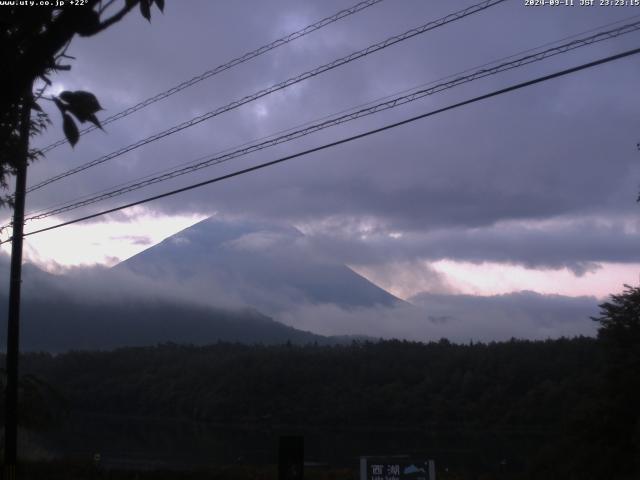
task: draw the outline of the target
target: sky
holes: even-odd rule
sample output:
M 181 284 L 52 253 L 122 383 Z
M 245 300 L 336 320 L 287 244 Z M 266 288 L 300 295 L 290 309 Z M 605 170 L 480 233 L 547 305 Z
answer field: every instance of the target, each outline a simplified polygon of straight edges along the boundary
M 640 189 L 640 98 L 636 93 L 640 66 L 638 55 L 460 108 L 259 171 L 103 217 L 27 238 L 25 258 L 52 272 L 79 265 L 113 265 L 208 217 L 256 219 L 297 228 L 319 249 L 404 300 L 422 293 L 488 296 L 527 291 L 548 295 L 604 297 L 638 281 L 640 226 L 636 198 Z M 624 24 L 640 20 L 638 7 L 528 7 L 523 0 L 511 0 L 418 36 L 272 94 L 29 194 L 27 212 L 48 208 L 309 122 L 552 42 L 625 19 Z M 52 91 L 89 90 L 98 96 L 106 117 L 192 77 L 356 3 L 330 0 L 194 1 L 168 2 L 163 16 L 155 9 L 150 24 L 136 12 L 95 38 L 73 40 L 68 53 L 75 57 L 72 70 L 54 77 Z M 30 168 L 28 185 L 33 184 L 279 82 L 475 3 L 467 0 L 386 0 L 365 10 L 211 78 L 80 139 L 78 146 L 62 145 Z M 520 82 L 640 46 L 640 33 L 636 32 L 466 84 L 412 103 L 59 216 L 26 224 L 28 232 L 334 141 Z M 60 114 L 52 111 L 53 126 L 33 144 L 43 146 L 61 137 Z

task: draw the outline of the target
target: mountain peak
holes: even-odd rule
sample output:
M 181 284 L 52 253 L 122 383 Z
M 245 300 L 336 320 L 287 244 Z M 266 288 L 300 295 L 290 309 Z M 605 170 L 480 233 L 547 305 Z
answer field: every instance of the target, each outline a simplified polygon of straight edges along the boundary
M 189 282 L 216 289 L 218 294 L 228 295 L 239 300 L 243 304 L 271 314 L 287 310 L 291 305 L 328 303 L 348 308 L 381 305 L 389 306 L 402 301 L 353 271 L 348 267 L 320 254 L 302 233 L 294 227 L 270 224 L 261 221 L 247 220 L 230 220 L 211 217 L 177 233 L 158 244 L 121 263 L 117 268 L 126 268 L 140 275 L 180 282 Z

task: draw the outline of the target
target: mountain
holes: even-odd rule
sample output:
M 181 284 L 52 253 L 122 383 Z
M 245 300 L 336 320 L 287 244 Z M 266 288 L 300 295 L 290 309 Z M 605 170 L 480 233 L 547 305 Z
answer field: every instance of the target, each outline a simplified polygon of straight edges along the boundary
M 205 345 L 221 341 L 247 343 L 280 344 L 288 341 L 303 344 L 315 342 L 328 343 L 328 338 L 283 325 L 255 311 L 235 311 L 209 308 L 168 301 L 160 302 L 141 299 L 120 304 L 91 304 L 68 298 L 63 300 L 41 299 L 24 302 L 21 326 L 22 345 L 24 349 L 34 351 L 66 351 L 72 349 L 111 349 L 124 346 L 138 346 L 153 345 L 170 342 L 184 344 Z
M 189 283 L 194 291 L 200 291 L 203 296 L 211 296 L 255 308 L 272 316 L 302 304 L 333 304 L 343 308 L 396 305 L 403 302 L 345 266 L 317 252 L 301 232 L 294 228 L 277 226 L 256 221 L 238 221 L 222 220 L 212 217 L 190 227 L 114 267 L 147 277 L 182 284 Z
M 64 275 L 52 275 L 27 263 L 23 270 L 23 283 L 21 309 L 21 350 L 60 352 L 75 349 L 109 349 L 125 346 L 143 346 L 169 342 L 200 345 L 215 343 L 219 341 L 249 343 L 277 344 L 289 342 L 303 344 L 316 342 L 320 344 L 343 342 L 347 339 L 330 338 L 299 330 L 282 324 L 254 310 L 219 308 L 192 301 L 169 288 L 162 288 L 149 280 L 100 268 L 79 269 Z M 0 259 L 0 310 L 6 313 L 8 298 L 8 263 L 4 257 Z
M 25 265 L 22 301 L 21 348 L 25 350 L 65 351 L 71 349 L 108 349 L 124 346 L 139 346 L 170 342 L 202 345 L 219 341 L 274 344 L 287 342 L 324 344 L 348 342 L 357 337 L 328 337 L 297 329 L 278 322 L 277 314 L 306 305 L 335 305 L 346 309 L 365 306 L 392 306 L 402 302 L 346 267 L 316 253 L 299 230 L 256 222 L 223 221 L 211 218 L 188 228 L 112 268 L 76 268 L 62 275 L 50 274 L 32 265 Z M 8 261 L 4 256 L 0 261 L 0 303 L 0 309 L 6 312 L 7 296 Z

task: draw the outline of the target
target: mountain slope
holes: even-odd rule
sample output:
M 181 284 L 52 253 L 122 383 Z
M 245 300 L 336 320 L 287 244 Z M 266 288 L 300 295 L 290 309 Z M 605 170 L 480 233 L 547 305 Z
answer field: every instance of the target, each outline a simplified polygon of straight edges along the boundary
M 162 289 L 150 281 L 103 269 L 83 269 L 64 275 L 52 275 L 28 264 L 24 267 L 21 315 L 21 350 L 58 352 L 74 349 L 108 349 L 125 346 L 142 346 L 170 342 L 202 345 L 222 341 L 231 342 L 275 344 L 290 342 L 303 344 L 317 342 L 321 344 L 334 343 L 332 339 L 286 326 L 254 310 L 217 308 L 193 301 L 167 287 Z M 0 260 L 1 283 L 3 287 L 0 291 L 0 310 L 7 312 L 7 293 L 8 263 Z
M 21 334 L 23 347 L 28 350 L 63 351 L 74 349 L 110 349 L 118 347 L 152 345 L 169 342 L 202 345 L 224 341 L 228 342 L 277 344 L 289 341 L 296 343 L 326 342 L 326 338 L 283 325 L 257 312 L 247 311 L 228 311 L 172 302 L 158 302 L 141 299 L 120 304 L 91 304 L 71 299 L 39 299 L 24 302 Z
M 183 283 L 192 281 L 195 289 L 200 284 L 203 294 L 222 295 L 239 303 L 272 314 L 287 310 L 291 305 L 331 303 L 346 308 L 378 305 L 393 306 L 401 301 L 345 266 L 318 254 L 298 230 L 255 222 L 226 221 L 209 218 L 166 239 L 162 242 L 119 264 L 115 269 L 126 269 L 139 275 Z

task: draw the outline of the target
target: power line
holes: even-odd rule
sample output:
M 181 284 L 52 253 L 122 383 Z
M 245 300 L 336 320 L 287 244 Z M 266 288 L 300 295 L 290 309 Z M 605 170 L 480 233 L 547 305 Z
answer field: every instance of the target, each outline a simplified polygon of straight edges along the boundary
M 356 110 L 393 97 L 445 81 L 482 68 L 497 64 L 524 54 L 534 52 L 546 47 L 559 44 L 561 42 L 579 37 L 609 27 L 627 22 L 639 17 L 640 14 L 629 16 L 585 30 L 530 48 L 451 74 L 398 91 L 333 113 L 325 115 L 285 129 L 280 130 L 271 134 L 249 140 L 240 144 L 218 151 L 213 155 L 219 155 L 260 141 L 265 140 L 338 115 Z M 176 166 L 167 168 L 130 180 L 122 182 L 104 189 L 77 197 L 71 200 L 67 200 L 29 212 L 26 216 L 31 217 L 50 210 L 76 203 L 119 188 L 169 172 L 179 167 L 191 165 L 210 158 L 211 153 L 190 161 L 181 163 Z M 0 227 L 0 232 L 12 225 L 8 224 Z
M 118 196 L 164 181 L 215 165 L 317 132 L 324 129 L 397 107 L 454 87 L 492 75 L 510 70 L 579 48 L 636 31 L 640 29 L 640 21 L 560 45 L 534 54 L 528 55 L 488 68 L 481 69 L 469 75 L 459 77 L 450 81 L 404 95 L 334 118 L 327 120 L 257 143 L 225 153 L 201 158 L 184 167 L 167 171 L 155 176 L 148 176 L 134 183 L 130 182 L 125 186 L 101 193 L 79 201 L 68 203 L 63 206 L 28 216 L 26 221 L 36 220 L 63 213 Z
M 277 159 L 204 181 L 124 205 L 41 229 L 26 233 L 24 236 L 29 236 L 59 228 L 149 202 L 171 196 L 258 170 L 339 145 L 369 136 L 451 110 L 533 85 L 630 56 L 640 53 L 640 47 L 597 60 L 520 83 L 438 109 L 394 123 L 359 134 L 342 139 Z M 8 239 L 0 244 L 6 243 L 12 239 Z
M 518 56 L 537 51 L 543 48 L 593 32 L 638 18 L 640 14 L 637 14 L 570 35 L 561 38 L 532 48 L 526 49 L 504 57 L 469 68 L 459 72 L 389 94 L 367 102 L 290 127 L 262 137 L 253 139 L 232 147 L 182 163 L 176 166 L 157 171 L 131 180 L 120 183 L 93 193 L 83 195 L 74 199 L 60 202 L 28 213 L 28 220 L 39 214 L 64 206 L 70 205 L 105 194 L 153 177 L 174 171 L 179 167 L 189 166 L 209 159 L 213 156 L 221 155 L 246 146 L 290 132 L 323 120 L 329 119 L 338 115 L 357 110 L 394 97 L 455 78 L 474 71 L 500 63 Z M 629 31 L 620 31 L 617 35 L 613 35 L 614 30 L 606 32 L 600 32 L 593 36 L 605 35 L 612 32 L 612 37 L 627 33 Z M 631 24 L 626 24 L 621 30 L 631 26 Z M 8 227 L 11 225 L 4 225 L 0 230 Z M 593 40 L 592 44 L 601 40 Z
M 209 78 L 291 42 L 344 18 L 354 14 L 383 1 L 384 0 L 366 0 L 323 19 L 242 55 L 191 78 L 163 92 L 159 93 L 136 104 L 101 121 L 103 126 L 125 117 L 133 113 Z M 41 149 L 42 154 L 48 152 L 68 142 L 65 138 L 59 140 Z M 98 127 L 92 125 L 80 130 L 80 136 L 99 128 Z
M 183 130 L 192 126 L 270 94 L 326 72 L 393 45 L 460 19 L 479 12 L 503 2 L 507 0 L 484 0 L 484 1 L 461 10 L 398 35 L 390 37 L 383 41 L 360 50 L 321 66 L 279 83 L 196 117 L 163 131 L 124 147 L 111 153 L 40 182 L 28 188 L 26 192 L 31 192 L 64 178 L 103 163 L 147 144 Z

